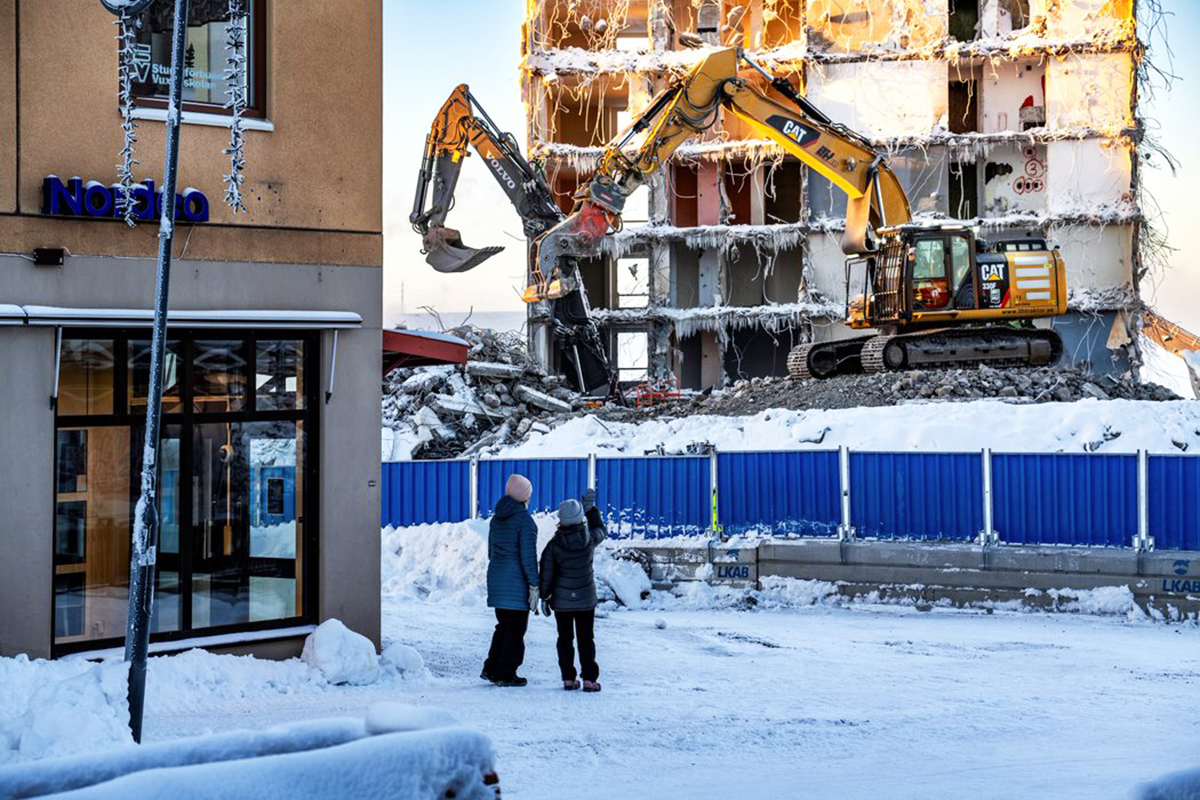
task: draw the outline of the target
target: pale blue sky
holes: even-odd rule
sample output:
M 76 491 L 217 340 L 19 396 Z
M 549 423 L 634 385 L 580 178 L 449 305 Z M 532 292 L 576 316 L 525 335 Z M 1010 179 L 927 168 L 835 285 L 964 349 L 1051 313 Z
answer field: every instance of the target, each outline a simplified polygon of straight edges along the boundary
M 425 135 L 434 114 L 457 83 L 467 82 L 498 125 L 526 141 L 519 79 L 520 33 L 525 3 L 519 0 L 384 0 L 384 129 L 385 325 L 397 321 L 402 303 L 410 313 L 425 304 L 446 312 L 470 309 L 521 311 L 518 293 L 525 265 L 520 222 L 497 185 L 474 156 L 465 165 L 449 223 L 462 231 L 469 246 L 504 245 L 507 250 L 467 274 L 442 275 L 426 265 L 419 252 L 420 240 L 407 223 Z M 1194 238 L 1200 231 L 1200 205 L 1191 191 L 1200 174 L 1200 48 L 1200 4 L 1191 0 L 1162 0 L 1171 14 L 1164 28 L 1175 55 L 1170 60 L 1160 37 L 1152 42 L 1154 60 L 1177 76 L 1171 91 L 1160 88 L 1143 111 L 1155 133 L 1180 164 L 1177 176 L 1162 168 L 1145 170 L 1144 178 L 1163 213 L 1157 224 L 1168 231 L 1173 248 L 1172 267 L 1144 286 L 1144 294 L 1165 315 L 1200 333 L 1200 249 Z

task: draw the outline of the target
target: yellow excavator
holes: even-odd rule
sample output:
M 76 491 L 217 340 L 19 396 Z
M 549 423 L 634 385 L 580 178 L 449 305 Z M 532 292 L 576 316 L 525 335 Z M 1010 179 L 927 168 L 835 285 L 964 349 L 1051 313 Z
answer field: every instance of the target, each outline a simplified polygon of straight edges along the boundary
M 536 238 L 530 265 L 531 283 L 525 294 L 527 302 L 552 298 L 574 290 L 580 281 L 574 260 L 599 255 L 603 236 L 619 227 L 625 200 L 663 166 L 678 146 L 714 125 L 720 108 L 731 112 L 838 187 L 849 197 L 842 248 L 846 256 L 846 322 L 850 328 L 872 333 L 836 341 L 799 345 L 789 354 L 788 369 L 793 378 L 824 378 L 839 374 L 978 364 L 1003 365 L 1043 365 L 1057 362 L 1063 342 L 1053 330 L 1032 327 L 1032 319 L 1062 315 L 1066 310 L 1065 266 L 1058 250 L 1035 238 L 988 243 L 963 224 L 914 224 L 906 194 L 883 156 L 867 139 L 828 118 L 781 77 L 771 76 L 738 47 L 711 51 L 687 76 L 672 83 L 604 150 L 596 174 L 577 192 L 573 213 Z

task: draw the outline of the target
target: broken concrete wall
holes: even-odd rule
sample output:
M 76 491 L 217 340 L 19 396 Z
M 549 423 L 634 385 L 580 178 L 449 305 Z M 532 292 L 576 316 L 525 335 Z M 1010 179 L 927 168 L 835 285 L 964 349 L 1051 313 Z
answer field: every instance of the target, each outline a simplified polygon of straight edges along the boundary
M 1050 61 L 1047 66 L 1046 85 L 1047 127 L 1058 130 L 1089 129 L 1105 132 L 1117 132 L 1134 125 L 1133 112 L 1134 80 L 1132 56 L 1128 53 L 1070 55 Z
M 1088 139 L 1081 141 L 1050 142 L 1047 146 L 1047 172 L 1048 210 L 1051 214 L 1066 216 L 1115 210 L 1121 205 L 1132 207 L 1132 165 L 1133 151 L 1121 140 Z
M 882 138 L 926 135 L 936 126 L 947 127 L 948 89 L 948 70 L 946 62 L 914 60 L 910 61 L 887 61 L 816 65 L 809 73 L 808 97 L 830 118 L 869 138 Z
M 808 0 L 806 18 L 809 47 L 816 52 L 853 53 L 868 51 L 898 51 L 928 47 L 947 37 L 948 0 L 862 0 L 853 3 L 842 0 Z
M 1121 296 L 1122 290 L 1132 296 L 1131 279 L 1134 225 L 1130 224 L 1118 225 L 1058 225 L 1052 232 L 1053 242 L 1059 246 L 1067 268 L 1068 289 L 1073 298 L 1090 298 L 1080 293 L 1090 290 L 1106 290 L 1115 301 L 1107 304 L 1108 309 L 1123 305 L 1126 298 Z M 1104 296 L 1092 291 L 1091 296 L 1099 298 Z M 1078 299 L 1074 305 L 1081 304 L 1084 300 Z
M 1133 0 L 1040 0 L 1045 9 L 1046 37 L 1053 39 L 1081 41 L 1095 39 L 1115 39 L 1131 37 L 1134 31 Z
M 1047 210 L 1047 177 L 1046 146 L 1005 143 L 990 149 L 985 160 L 979 164 L 979 177 L 983 187 L 983 212 L 985 216 L 999 217 L 1016 212 L 1038 213 Z

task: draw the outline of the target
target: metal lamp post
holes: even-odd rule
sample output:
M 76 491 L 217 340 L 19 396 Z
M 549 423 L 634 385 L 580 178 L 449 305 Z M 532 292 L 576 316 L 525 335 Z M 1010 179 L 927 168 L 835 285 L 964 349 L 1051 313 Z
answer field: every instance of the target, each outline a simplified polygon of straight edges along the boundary
M 174 230 L 176 183 L 189 0 L 174 0 L 174 12 L 169 101 L 166 121 L 167 137 L 158 246 L 154 317 L 146 419 L 139 501 L 136 506 L 132 539 L 128 615 L 125 644 L 125 660 L 130 663 L 128 695 L 131 731 L 135 742 L 141 742 L 145 691 L 146 668 L 154 590 L 156 554 L 159 529 L 157 502 L 158 461 L 160 449 L 161 405 L 170 271 Z M 154 0 L 101 0 L 102 6 L 125 19 L 146 10 Z

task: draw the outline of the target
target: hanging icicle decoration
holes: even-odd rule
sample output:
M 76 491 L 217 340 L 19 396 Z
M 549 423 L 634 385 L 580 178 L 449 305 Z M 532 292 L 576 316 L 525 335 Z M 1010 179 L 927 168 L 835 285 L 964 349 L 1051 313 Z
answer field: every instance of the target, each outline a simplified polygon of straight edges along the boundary
M 243 114 L 247 106 L 246 75 L 246 15 L 245 0 L 229 0 L 229 22 L 226 31 L 227 68 L 225 72 L 227 84 L 225 108 L 231 110 L 230 145 L 223 152 L 230 157 L 230 172 L 223 177 L 226 185 L 225 200 L 235 214 L 247 211 L 242 196 L 244 159 Z
M 136 202 L 133 198 L 134 178 L 134 167 L 141 163 L 135 158 L 134 149 L 137 140 L 137 126 L 133 114 L 133 84 L 136 70 L 134 65 L 138 18 L 122 11 L 115 22 L 119 30 L 117 38 L 119 45 L 119 102 L 122 110 L 123 148 L 120 155 L 122 161 L 117 165 L 117 175 L 120 191 L 117 200 L 119 208 L 128 226 L 136 226 Z

